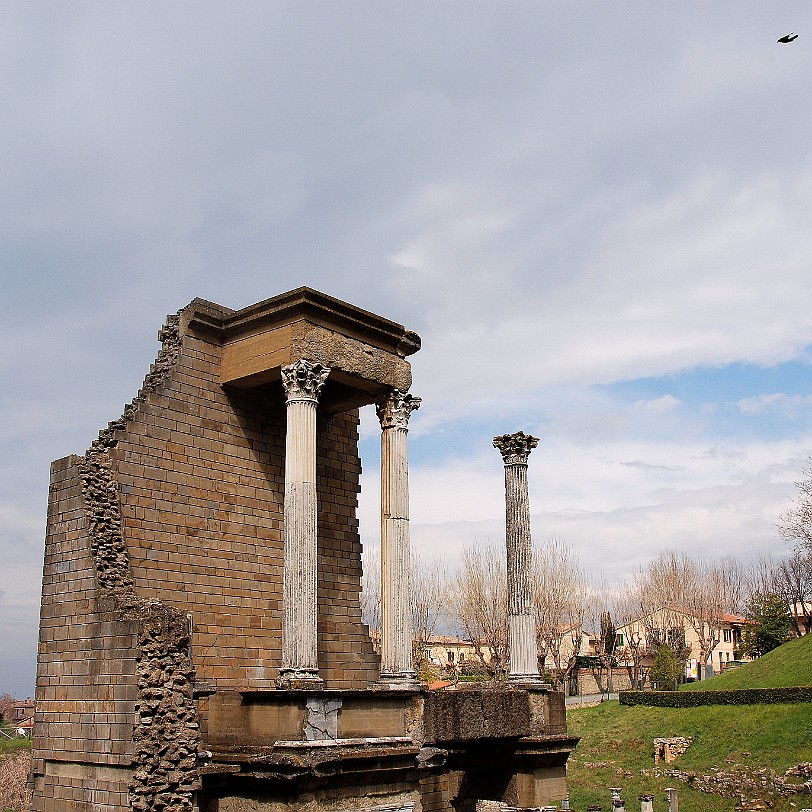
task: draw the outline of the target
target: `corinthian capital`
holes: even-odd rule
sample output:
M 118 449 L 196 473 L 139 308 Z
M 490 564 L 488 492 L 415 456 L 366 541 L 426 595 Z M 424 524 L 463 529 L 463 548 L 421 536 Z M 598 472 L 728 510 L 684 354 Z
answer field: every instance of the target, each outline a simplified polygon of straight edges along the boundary
M 526 465 L 528 457 L 531 451 L 538 445 L 539 439 L 520 431 L 513 434 L 509 434 L 498 436 L 493 438 L 493 444 L 500 452 L 503 458 L 505 465 L 515 465 L 522 464 Z
M 281 373 L 287 401 L 298 400 L 311 400 L 317 402 L 321 390 L 331 370 L 321 364 L 302 359 L 291 365 L 282 367 Z
M 382 429 L 391 428 L 398 428 L 407 429 L 411 412 L 419 408 L 421 403 L 421 398 L 404 393 L 395 388 L 391 390 L 390 394 L 378 400 L 376 404 L 376 409 Z

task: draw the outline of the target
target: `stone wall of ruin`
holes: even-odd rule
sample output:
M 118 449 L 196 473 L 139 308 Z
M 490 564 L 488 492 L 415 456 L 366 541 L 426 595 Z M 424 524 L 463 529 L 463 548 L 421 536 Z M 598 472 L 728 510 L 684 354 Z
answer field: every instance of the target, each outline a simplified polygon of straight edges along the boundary
M 225 390 L 219 383 L 220 346 L 186 335 L 175 364 L 166 372 L 162 384 L 130 418 L 110 454 L 118 486 L 125 540 L 136 591 L 144 597 L 156 598 L 193 615 L 192 651 L 198 679 L 215 687 L 272 690 L 281 660 L 285 407 L 281 386 L 271 384 L 251 390 Z M 360 545 L 355 514 L 359 489 L 360 463 L 357 450 L 357 411 L 330 417 L 319 415 L 317 431 L 319 519 L 319 644 L 321 674 L 330 688 L 361 688 L 378 677 L 377 660 L 360 617 Z
M 70 812 L 83 809 L 89 793 L 98 800 L 100 812 L 127 808 L 128 783 L 131 777 L 133 720 L 138 688 L 134 677 L 138 658 L 136 625 L 119 621 L 113 600 L 100 594 L 82 485 L 82 457 L 70 457 L 52 464 L 43 582 L 39 655 L 37 677 L 33 772 L 34 809 L 43 812 Z
M 282 518 L 285 422 L 281 386 L 226 393 L 218 384 L 219 347 L 183 333 L 183 316 L 170 318 L 160 336 L 164 344 L 139 393 L 120 418 L 105 429 L 84 457 L 71 457 L 53 463 L 44 569 L 33 776 L 34 809 L 43 812 L 134 810 L 188 812 L 196 785 L 200 719 L 192 695 L 194 680 L 236 689 L 272 688 L 281 657 Z M 357 451 L 357 412 L 320 418 L 318 423 L 319 561 L 319 644 L 322 672 L 329 688 L 360 688 L 378 677 L 377 661 L 360 617 L 360 545 L 355 517 L 360 469 Z M 188 613 L 194 630 L 190 639 Z

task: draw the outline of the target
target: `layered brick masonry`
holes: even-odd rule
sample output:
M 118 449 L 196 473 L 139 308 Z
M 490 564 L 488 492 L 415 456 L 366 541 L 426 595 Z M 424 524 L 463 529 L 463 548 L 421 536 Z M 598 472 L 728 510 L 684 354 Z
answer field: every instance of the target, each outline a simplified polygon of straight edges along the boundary
M 270 688 L 281 663 L 282 550 L 284 463 L 284 401 L 270 385 L 247 391 L 225 391 L 218 383 L 220 347 L 183 331 L 184 311 L 169 317 L 159 336 L 162 346 L 136 398 L 101 432 L 84 457 L 69 457 L 53 464 L 44 580 L 37 696 L 38 708 L 33 784 L 36 810 L 66 810 L 92 796 L 100 809 L 190 811 L 197 782 L 200 719 L 192 696 L 195 677 L 188 651 L 192 643 L 198 679 L 217 687 Z M 378 678 L 377 661 L 360 615 L 360 543 L 355 516 L 360 470 L 357 448 L 357 409 L 343 414 L 318 417 L 319 563 L 319 646 L 323 672 L 335 688 L 361 688 Z M 190 642 L 188 614 L 196 628 Z
M 151 392 L 156 391 L 179 354 L 178 316 L 173 316 L 161 332 L 163 346 L 137 398 L 125 407 L 124 417 L 105 428 L 83 458 L 74 458 L 81 486 L 80 504 L 95 584 L 87 583 L 85 605 L 93 605 L 126 640 L 132 656 L 121 662 L 114 680 L 121 688 L 130 667 L 134 669 L 136 693 L 129 702 L 120 696 L 108 704 L 118 722 L 115 729 L 100 722 L 112 715 L 98 713 L 99 705 L 80 695 L 70 704 L 49 689 L 48 668 L 65 658 L 64 644 L 48 647 L 48 640 L 43 640 L 38 688 L 42 709 L 36 737 L 49 740 L 58 729 L 68 734 L 60 752 L 59 738 L 51 744 L 52 750 L 37 748 L 42 755 L 34 769 L 35 808 L 49 809 L 52 804 L 75 802 L 76 788 L 71 785 L 78 777 L 97 799 L 109 801 L 113 809 L 121 804 L 123 779 L 127 776 L 128 807 L 141 811 L 189 812 L 198 780 L 199 725 L 192 693 L 194 674 L 188 654 L 189 634 L 186 614 L 174 608 L 136 595 L 122 529 L 118 484 L 114 476 L 110 451 Z M 96 768 L 90 781 L 82 753 L 88 749 L 102 751 L 108 747 L 123 758 L 106 760 L 107 770 Z M 116 649 L 95 629 L 90 658 L 89 667 L 98 659 L 115 659 Z M 54 604 L 43 591 L 43 622 Z M 114 761 L 133 768 L 119 775 L 109 768 Z M 44 582 L 48 585 L 52 563 L 46 560 Z M 48 774 L 69 778 L 69 782 L 54 781 Z M 76 723 L 77 707 L 83 708 L 77 717 L 93 721 Z M 83 628 L 88 637 L 93 635 L 92 623 Z M 59 704 L 63 713 L 50 710 Z M 126 744 L 126 748 L 115 748 L 115 743 Z

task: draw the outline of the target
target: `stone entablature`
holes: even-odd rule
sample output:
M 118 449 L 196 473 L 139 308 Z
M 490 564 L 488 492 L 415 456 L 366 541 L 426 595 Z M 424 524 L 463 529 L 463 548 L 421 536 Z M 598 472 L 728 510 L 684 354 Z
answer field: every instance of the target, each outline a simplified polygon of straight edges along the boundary
M 421 348 L 418 335 L 398 324 L 311 289 L 304 287 L 237 311 L 232 311 L 202 300 L 196 300 L 187 308 L 186 321 L 190 332 L 222 346 L 222 359 L 219 372 L 220 382 L 231 387 L 245 388 L 276 381 L 281 368 L 304 358 L 332 369 L 332 380 L 339 384 L 325 405 L 328 410 L 351 408 L 373 402 L 375 398 L 393 387 L 407 393 L 411 385 L 411 369 L 405 358 Z

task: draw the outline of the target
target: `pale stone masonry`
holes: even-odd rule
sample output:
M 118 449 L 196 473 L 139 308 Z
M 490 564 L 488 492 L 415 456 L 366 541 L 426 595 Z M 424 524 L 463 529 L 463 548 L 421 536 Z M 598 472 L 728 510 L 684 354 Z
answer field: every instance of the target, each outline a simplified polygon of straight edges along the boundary
M 506 521 L 506 536 L 510 673 L 509 678 L 512 683 L 522 684 L 540 682 L 532 588 L 532 548 L 527 473 L 529 453 L 538 445 L 538 439 L 520 431 L 513 434 L 495 437 L 492 442 L 502 455 L 505 469 Z
M 308 288 L 301 288 L 237 311 L 198 299 L 169 318 L 159 335 L 162 346 L 137 396 L 82 454 L 53 462 L 45 547 L 32 770 L 33 812 L 276 812 L 364 810 L 374 807 L 424 812 L 469 812 L 479 798 L 534 808 L 566 797 L 565 763 L 576 742 L 567 735 L 562 696 L 541 687 L 429 692 L 415 683 L 409 658 L 407 422 L 420 400 L 409 395 L 411 372 L 407 357 L 420 348 L 420 338 L 403 326 Z M 376 402 L 381 409 L 381 451 L 385 469 L 381 511 L 387 597 L 386 658 L 383 673 L 360 612 L 361 549 L 356 512 L 359 490 L 358 407 Z
M 302 359 L 281 369 L 287 409 L 285 469 L 283 606 L 284 610 L 282 667 L 277 684 L 281 687 L 321 687 L 323 683 L 318 674 L 317 631 L 317 584 L 318 566 L 316 466 L 316 411 L 319 395 L 330 371 L 328 367 Z
M 418 683 L 412 664 L 412 629 L 410 603 L 411 556 L 410 551 L 407 436 L 409 416 L 419 407 L 422 399 L 394 390 L 376 404 L 382 430 L 381 447 L 381 605 L 382 623 L 381 656 L 381 682 L 395 687 L 413 687 Z

